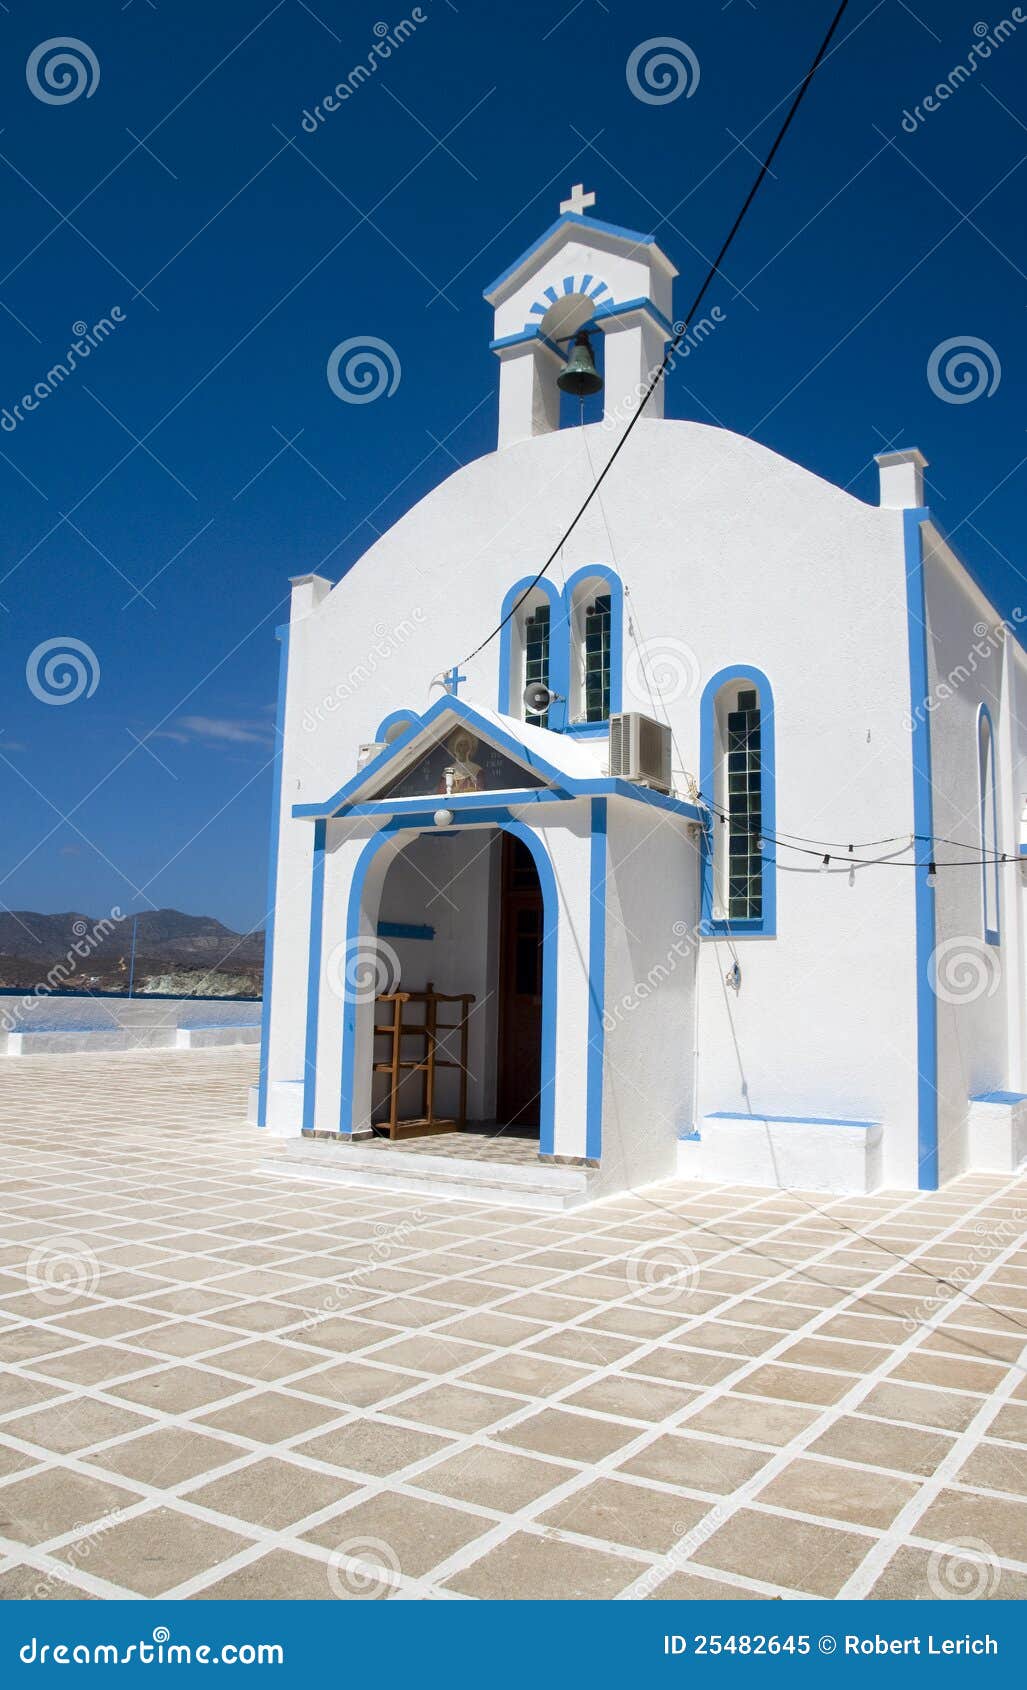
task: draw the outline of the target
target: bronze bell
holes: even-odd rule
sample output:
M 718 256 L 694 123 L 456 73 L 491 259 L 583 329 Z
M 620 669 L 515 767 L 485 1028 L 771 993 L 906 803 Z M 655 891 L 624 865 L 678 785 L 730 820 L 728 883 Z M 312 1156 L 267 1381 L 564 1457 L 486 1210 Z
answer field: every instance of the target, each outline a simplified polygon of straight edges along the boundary
M 595 366 L 588 334 L 582 330 L 577 333 L 564 369 L 557 375 L 557 384 L 561 391 L 582 399 L 601 391 L 603 380 Z

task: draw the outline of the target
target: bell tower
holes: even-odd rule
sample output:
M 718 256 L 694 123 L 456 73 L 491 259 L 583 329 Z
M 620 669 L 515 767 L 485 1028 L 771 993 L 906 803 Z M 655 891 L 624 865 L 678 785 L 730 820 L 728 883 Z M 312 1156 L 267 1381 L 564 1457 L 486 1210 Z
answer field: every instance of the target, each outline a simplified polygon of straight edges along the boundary
M 556 430 L 559 426 L 559 378 L 573 359 L 583 368 L 581 335 L 604 338 L 604 422 L 628 421 L 673 336 L 672 289 L 677 272 L 651 235 L 605 223 L 587 214 L 597 198 L 577 184 L 560 207 L 559 219 L 484 292 L 494 311 L 494 335 L 490 345 L 500 361 L 499 448 Z M 650 400 L 647 415 L 663 415 L 663 383 Z

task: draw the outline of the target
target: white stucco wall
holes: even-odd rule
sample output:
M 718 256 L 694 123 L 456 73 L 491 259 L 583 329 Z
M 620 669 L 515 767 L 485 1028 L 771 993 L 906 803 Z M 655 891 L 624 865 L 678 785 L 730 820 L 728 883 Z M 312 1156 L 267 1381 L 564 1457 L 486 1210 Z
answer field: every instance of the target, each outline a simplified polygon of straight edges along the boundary
M 1005 738 L 1002 699 L 1006 639 L 994 636 L 995 612 L 933 528 L 925 531 L 925 588 L 935 836 L 966 843 L 967 851 L 938 843 L 937 856 L 943 862 L 982 854 L 979 812 L 978 715 L 983 702 L 993 722 L 1000 819 L 999 850 L 1008 848 L 1008 807 L 1012 771 L 1002 753 Z M 974 1094 L 1006 1088 L 1008 1071 L 1008 1009 L 1020 1001 L 1015 934 L 1008 926 L 1010 900 L 1017 895 L 1018 869 L 999 869 L 999 946 L 985 944 L 981 867 L 940 870 L 935 895 L 940 1177 L 948 1180 L 968 1165 L 967 1102 Z

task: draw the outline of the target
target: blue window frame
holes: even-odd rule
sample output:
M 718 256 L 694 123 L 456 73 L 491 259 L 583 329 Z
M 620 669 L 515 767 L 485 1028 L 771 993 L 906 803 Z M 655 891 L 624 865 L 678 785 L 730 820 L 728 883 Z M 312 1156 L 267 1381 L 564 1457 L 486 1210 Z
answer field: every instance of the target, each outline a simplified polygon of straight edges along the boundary
M 977 730 L 980 836 L 982 863 L 982 919 L 984 938 L 987 943 L 996 945 L 1000 943 L 997 793 L 993 723 L 987 705 L 982 703 L 978 711 Z
M 568 660 L 568 732 L 582 736 L 607 734 L 610 714 L 621 711 L 623 684 L 623 586 L 615 572 L 603 564 L 580 567 L 565 583 L 564 598 L 569 639 Z
M 775 751 L 773 694 L 767 676 L 751 666 L 741 665 L 718 672 L 705 687 L 701 703 L 700 789 L 711 810 L 710 822 L 704 830 L 702 849 L 702 932 L 707 935 L 770 937 L 776 933 L 776 862 L 773 842 L 775 823 Z

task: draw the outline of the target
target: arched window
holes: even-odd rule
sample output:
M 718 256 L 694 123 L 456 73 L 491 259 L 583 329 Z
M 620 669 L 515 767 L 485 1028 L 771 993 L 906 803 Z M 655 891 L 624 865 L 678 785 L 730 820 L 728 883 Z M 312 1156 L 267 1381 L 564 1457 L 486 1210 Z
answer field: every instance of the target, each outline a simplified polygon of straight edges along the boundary
M 499 710 L 504 714 L 537 726 L 561 729 L 566 721 L 566 631 L 563 601 L 558 589 L 546 578 L 531 587 L 531 577 L 527 577 L 509 590 L 503 602 L 500 655 Z M 524 689 L 529 682 L 539 682 L 562 696 L 560 701 L 541 713 L 528 713 L 523 702 Z
M 603 565 L 585 567 L 572 576 L 565 588 L 570 637 L 568 714 L 571 732 L 605 731 L 611 712 L 619 712 L 622 700 L 623 590 L 618 576 Z
M 715 675 L 704 690 L 701 707 L 700 783 L 702 795 L 711 808 L 711 818 L 703 839 L 703 932 L 711 934 L 770 936 L 776 931 L 776 889 L 773 844 L 764 836 L 773 834 L 775 824 L 773 699 L 768 679 L 755 668 L 740 666 Z
M 978 712 L 977 737 L 979 788 L 980 838 L 982 862 L 982 910 L 984 938 L 987 943 L 996 944 L 1000 943 L 999 920 L 999 882 L 997 804 L 994 737 L 992 721 L 987 706 L 982 703 Z

